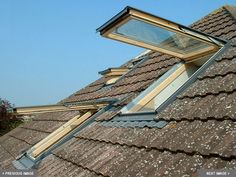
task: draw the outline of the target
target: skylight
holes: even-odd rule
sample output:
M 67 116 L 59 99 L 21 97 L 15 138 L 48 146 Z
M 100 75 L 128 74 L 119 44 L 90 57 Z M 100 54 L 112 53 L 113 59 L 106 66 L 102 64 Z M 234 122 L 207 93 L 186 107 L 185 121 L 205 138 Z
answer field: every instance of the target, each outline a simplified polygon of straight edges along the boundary
M 103 71 L 101 71 L 98 73 L 104 76 L 121 76 L 130 70 L 127 68 L 109 68 Z
M 126 7 L 126 8 L 113 18 L 102 26 L 97 29 L 102 36 L 120 41 L 138 46 L 157 51 L 168 54 L 187 60 L 195 59 L 195 58 L 215 52 L 221 48 L 223 41 L 214 38 L 207 35 L 183 26 L 162 18 L 153 15 L 130 7 Z
M 185 64 L 184 61 L 173 66 L 170 70 L 160 77 L 160 78 L 144 91 L 130 103 L 125 107 L 123 108 L 121 112 L 123 113 L 142 112 L 152 112 L 165 102 L 168 98 L 182 86 L 192 75 L 192 74 L 196 72 L 198 68 L 193 62 L 191 63 Z
M 110 85 L 113 84 L 122 76 L 130 70 L 127 68 L 109 68 L 105 70 L 98 73 L 105 77 L 109 77 L 111 79 L 107 80 L 106 85 Z
M 57 129 L 51 133 L 46 137 L 34 145 L 29 149 L 18 157 L 17 159 L 13 161 L 14 166 L 18 169 L 28 169 L 33 167 L 36 165 L 54 149 L 65 142 L 76 132 L 77 132 L 92 122 L 97 115 L 99 115 L 105 111 L 105 107 L 114 102 L 114 99 L 99 99 L 95 102 L 75 103 L 67 103 L 63 106 L 64 105 L 47 105 L 41 106 L 27 107 L 19 108 L 19 113 L 37 113 L 48 112 L 49 109 L 54 109 L 54 112 L 60 111 L 77 110 L 78 114 Z

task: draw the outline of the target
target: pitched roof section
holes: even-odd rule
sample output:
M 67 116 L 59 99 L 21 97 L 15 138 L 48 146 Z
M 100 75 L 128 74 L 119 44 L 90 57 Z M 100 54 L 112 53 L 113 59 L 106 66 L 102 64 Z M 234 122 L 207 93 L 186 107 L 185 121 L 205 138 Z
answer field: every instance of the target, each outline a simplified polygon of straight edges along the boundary
M 230 119 L 235 120 L 236 114 L 236 57 L 236 47 L 231 47 L 225 52 L 223 56 L 219 57 L 217 61 L 207 69 L 205 73 L 203 73 L 193 85 L 187 89 L 184 93 L 180 95 L 178 99 L 172 103 L 169 107 L 158 115 L 158 119 L 172 120 L 193 119 L 219 119 L 223 120 L 226 119 Z
M 235 17 L 234 19 L 232 12 L 231 14 L 229 10 L 228 11 L 229 7 L 233 8 L 231 9 L 235 9 L 235 7 L 234 6 L 228 6 L 224 7 L 223 5 L 223 7 L 217 10 L 209 15 L 194 23 L 190 26 L 192 28 L 211 35 L 224 39 L 228 40 L 232 40 L 236 35 L 236 24 Z
M 236 7 L 234 6 L 229 5 L 225 5 L 224 7 L 228 12 L 229 10 L 229 12 L 234 18 L 235 20 L 236 18 Z
M 135 176 L 139 175 L 148 176 L 181 176 L 185 174 L 191 176 L 196 175 L 196 170 L 200 168 L 213 168 L 218 169 L 225 168 L 236 168 L 235 135 L 236 130 L 235 119 L 235 63 L 235 46 L 223 55 L 203 74 L 199 77 L 197 82 L 184 93 L 169 107 L 161 114 L 157 117 L 169 121 L 168 125 L 161 129 L 157 128 L 124 128 L 103 126 L 103 123 L 97 122 L 84 129 L 81 133 L 75 136 L 71 141 L 54 151 L 52 155 L 46 158 L 39 167 L 39 176 L 56 176 L 59 174 L 64 174 L 73 176 L 121 176 L 128 175 Z M 103 77 L 61 102 L 79 102 L 95 100 L 99 98 L 113 97 L 114 98 L 126 98 L 115 104 L 113 108 L 101 115 L 98 120 L 102 121 L 111 119 L 118 111 L 138 94 L 167 71 L 176 63 L 181 60 L 167 55 L 160 54 L 156 52 L 148 52 L 148 59 L 139 63 L 118 82 L 112 87 L 103 87 L 108 78 Z M 38 141 L 45 137 L 51 132 L 70 119 L 77 113 L 72 111 L 65 113 L 52 113 L 42 114 L 31 122 L 27 123 L 4 136 L 0 138 L 0 149 L 2 153 L 0 155 L 0 169 L 10 169 L 14 167 L 10 164 L 22 151 L 26 150 Z M 232 41 L 236 38 L 236 31 L 235 22 L 233 16 L 230 12 L 229 7 L 224 7 L 191 26 L 194 28 Z M 218 87 L 212 84 L 221 82 L 229 86 L 227 87 Z M 191 103 L 193 111 L 186 109 L 186 103 Z M 194 112 L 198 117 L 191 117 L 189 112 Z M 221 109 L 209 109 L 214 106 Z M 171 117 L 174 113 L 180 116 Z M 200 102 L 197 108 L 195 102 Z M 226 107 L 223 112 L 221 107 Z M 126 65 L 132 65 L 129 61 Z
M 58 150 L 54 152 L 54 156 L 68 162 L 71 162 L 81 167 L 105 176 L 117 176 L 118 172 L 122 176 L 128 175 L 135 176 L 139 175 L 150 176 L 161 176 L 171 174 L 170 176 L 189 174 L 190 177 L 196 174 L 196 170 L 202 167 L 216 169 L 226 167 L 234 167 L 236 160 L 231 158 L 236 154 L 232 154 L 233 148 L 224 147 L 225 141 L 221 141 L 225 134 L 229 138 L 234 136 L 232 134 L 235 130 L 235 123 L 228 121 L 223 122 L 211 121 L 205 123 L 201 121 L 193 122 L 184 121 L 180 123 L 173 122 L 163 129 L 149 128 L 126 128 L 104 127 L 98 124 L 94 124 L 80 134 L 69 143 Z M 218 132 L 222 132 L 213 137 L 214 127 L 218 127 Z M 215 156 L 209 153 L 212 147 L 214 150 L 214 145 L 218 145 L 215 149 Z M 198 142 L 192 139 L 194 136 L 198 136 Z M 210 144 L 209 140 L 215 140 L 215 144 Z M 227 130 L 225 128 L 226 125 L 231 127 Z M 232 152 L 229 154 L 222 152 L 228 152 Z M 221 155 L 217 154 L 222 151 Z M 219 139 L 216 138 L 220 135 Z
M 46 169 L 50 167 L 50 171 L 44 171 L 42 170 L 37 173 L 38 176 L 58 176 L 59 173 L 61 177 L 62 176 L 68 176 L 68 171 L 70 174 L 70 176 L 77 177 L 79 173 L 81 177 L 83 176 L 86 177 L 91 177 L 102 176 L 94 172 L 87 169 L 85 169 L 74 164 L 70 162 L 65 161 L 55 156 L 49 156 L 47 159 L 47 161 L 43 161 L 41 165 L 42 165 L 42 169 Z
M 113 86 L 108 88 L 104 88 L 105 84 L 109 78 L 102 77 L 94 83 L 77 92 L 68 98 L 64 100 L 64 102 L 89 101 L 94 100 L 99 98 L 110 97 L 122 99 L 128 96 L 133 97 L 139 93 L 147 88 L 153 81 L 157 79 L 168 70 L 175 64 L 180 61 L 179 59 L 163 54 L 156 52 L 150 52 L 145 55 L 147 59 L 143 62 L 140 63 L 128 73 L 118 82 Z M 232 9 L 236 7 L 226 6 L 228 7 L 223 7 L 214 12 L 195 23 L 191 27 L 206 33 L 229 40 L 233 39 L 236 35 L 236 23 L 230 12 L 227 10 L 230 8 Z M 107 116 L 101 115 L 100 120 L 112 118 L 117 113 L 113 112 L 109 118 Z M 119 111 L 118 107 L 115 111 Z
M 107 80 L 109 80 L 109 77 L 103 77 L 98 80 L 87 87 L 77 92 L 68 98 L 62 101 L 65 102 L 75 102 L 90 101 L 102 98 L 117 98 L 121 99 L 131 94 L 138 93 L 146 89 L 153 81 L 157 79 L 167 71 L 175 64 L 181 60 L 167 55 L 151 52 L 148 57 L 144 62 L 141 62 L 134 68 L 131 71 L 124 75 L 122 79 L 116 82 L 113 86 L 108 88 L 104 87 Z
M 79 112 L 77 111 L 71 111 L 67 112 L 63 112 L 47 113 L 40 114 L 35 116 L 32 121 L 27 122 L 10 132 L 0 138 L 0 147 L 2 150 L 2 154 L 0 158 L 1 163 L 0 164 L 0 168 L 3 169 L 8 169 L 11 165 L 12 167 L 12 161 L 16 159 L 18 156 L 43 139 L 47 136 L 52 132 L 69 120 L 79 114 Z
M 197 176 L 197 169 L 203 168 L 208 169 L 220 169 L 224 168 L 231 169 L 236 169 L 236 153 L 235 149 L 236 125 L 235 119 L 236 115 L 235 109 L 236 105 L 235 84 L 235 47 L 232 47 L 216 60 L 214 64 L 207 69 L 190 88 L 183 93 L 175 102 L 164 110 L 161 114 L 157 115 L 157 119 L 164 119 L 168 121 L 168 125 L 161 129 L 157 128 L 126 128 L 105 126 L 99 122 L 94 123 L 75 136 L 70 142 L 55 150 L 51 156 L 45 159 L 39 168 L 39 174 L 45 174 L 57 175 L 57 168 L 51 171 L 51 166 L 60 163 L 66 164 L 71 163 L 77 167 L 78 171 L 68 171 L 67 176 L 71 173 L 78 175 L 89 171 L 89 174 L 104 176 Z M 236 37 L 236 28 L 234 18 L 225 7 L 223 7 L 193 25 L 194 28 L 216 35 L 225 39 L 232 40 Z M 156 66 L 155 61 L 161 58 L 160 54 L 152 53 L 158 57 L 154 60 L 150 59 L 139 65 L 133 73 L 145 72 L 145 66 L 152 68 Z M 108 114 L 99 120 L 106 120 Z M 139 74 L 131 80 L 139 78 Z M 222 87 L 218 86 L 222 81 Z M 224 83 L 229 87 L 223 87 Z M 65 164 L 61 166 L 65 169 Z

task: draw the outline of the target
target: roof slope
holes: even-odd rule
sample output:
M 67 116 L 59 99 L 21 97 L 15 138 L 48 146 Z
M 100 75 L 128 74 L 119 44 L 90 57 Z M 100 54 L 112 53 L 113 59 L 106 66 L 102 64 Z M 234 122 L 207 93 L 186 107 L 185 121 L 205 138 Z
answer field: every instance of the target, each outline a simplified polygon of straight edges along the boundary
M 73 94 L 69 97 L 61 101 L 60 103 L 80 102 L 89 101 L 94 101 L 100 98 L 117 98 L 121 100 L 120 102 L 116 103 L 112 109 L 106 112 L 99 117 L 99 119 L 109 119 L 113 117 L 120 110 L 122 106 L 126 105 L 129 101 L 142 91 L 144 90 L 157 79 L 171 68 L 175 64 L 180 61 L 180 60 L 171 56 L 160 54 L 153 52 L 149 52 L 148 55 L 142 56 L 141 55 L 140 59 L 145 58 L 143 61 L 135 65 L 133 69 L 129 72 L 120 80 L 110 87 L 105 86 L 106 81 L 110 79 L 109 77 L 102 77 L 93 83 Z M 32 122 L 27 122 L 0 138 L 0 149 L 3 151 L 2 156 L 0 156 L 0 163 L 1 161 L 0 168 L 5 169 L 14 168 L 11 163 L 18 156 L 38 142 L 46 137 L 50 133 L 58 128 L 66 122 L 80 113 L 76 111 L 70 111 L 68 112 L 56 112 L 40 114 L 35 117 Z M 131 65 L 133 60 L 121 66 L 123 67 Z M 8 148 L 12 146 L 14 148 Z M 137 59 L 134 60 L 136 62 Z
M 72 118 L 79 114 L 79 112 L 77 111 L 70 111 L 68 112 L 62 112 L 46 113 L 40 114 L 35 116 L 32 121 L 27 122 L 16 128 L 10 132 L 1 137 L 0 138 L 0 169 L 9 169 L 14 168 L 12 164 L 12 161 L 16 159 L 16 157 L 20 155 L 31 147 L 38 142 L 43 139 L 66 122 Z
M 102 98 L 117 98 L 121 99 L 127 97 L 127 95 L 131 95 L 135 93 L 138 93 L 146 89 L 153 81 L 157 79 L 167 71 L 175 64 L 181 60 L 174 57 L 166 55 L 153 52 L 148 53 L 143 61 L 143 62 L 138 63 L 135 67 L 131 69 L 131 71 L 126 74 L 118 81 L 110 87 L 106 87 L 105 82 L 111 78 L 107 77 L 103 77 L 99 79 L 85 88 L 80 90 L 61 102 L 67 103 L 70 102 L 76 102 L 91 101 Z
M 202 168 L 213 168 L 211 169 L 231 168 L 236 169 L 236 132 L 236 98 L 236 46 L 231 46 L 223 55 L 219 56 L 215 62 L 199 77 L 197 81 L 159 115 L 157 115 L 157 119 L 163 119 L 169 121 L 168 125 L 163 128 L 129 128 L 109 126 L 102 125 L 102 120 L 113 118 L 104 116 L 78 134 L 66 144 L 54 151 L 53 154 L 46 158 L 39 167 L 39 176 L 52 176 L 60 174 L 76 176 L 109 176 L 197 176 L 197 169 Z M 198 30 L 232 41 L 236 40 L 236 23 L 235 19 L 226 6 L 205 17 L 191 26 Z M 148 68 L 156 67 L 152 61 L 159 60 L 160 56 L 156 58 L 147 60 L 136 69 L 133 73 L 142 73 L 142 68 L 145 68 L 146 61 Z M 137 76 L 130 81 L 135 81 L 135 78 L 142 78 Z M 132 89 L 132 85 L 126 89 Z
M 106 81 L 110 79 L 109 77 L 102 77 L 93 83 L 73 94 L 69 97 L 61 101 L 60 103 L 80 102 L 89 101 L 94 101 L 99 98 L 117 98 L 121 100 L 120 102 L 116 103 L 112 109 L 106 112 L 99 117 L 99 119 L 109 119 L 113 117 L 121 108 L 123 106 L 130 102 L 131 99 L 144 90 L 157 79 L 171 68 L 175 64 L 180 61 L 180 60 L 171 56 L 160 54 L 153 52 L 149 52 L 148 55 L 139 58 L 148 58 L 135 65 L 135 67 L 121 79 L 111 87 L 108 87 L 105 85 Z M 38 142 L 46 137 L 50 133 L 58 128 L 66 122 L 80 113 L 76 111 L 70 111 L 68 112 L 56 112 L 40 114 L 35 117 L 32 122 L 27 122 L 0 138 L 0 149 L 3 151 L 2 156 L 0 156 L 0 163 L 1 161 L 0 168 L 5 169 L 14 168 L 11 163 L 18 156 Z M 133 59 L 122 66 L 123 67 L 131 64 Z M 12 146 L 14 148 L 8 148 Z

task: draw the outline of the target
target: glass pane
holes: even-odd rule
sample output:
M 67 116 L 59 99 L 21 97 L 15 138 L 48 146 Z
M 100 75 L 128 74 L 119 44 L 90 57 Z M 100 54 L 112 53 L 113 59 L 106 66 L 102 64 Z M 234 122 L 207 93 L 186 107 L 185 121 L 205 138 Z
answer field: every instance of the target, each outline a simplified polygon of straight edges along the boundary
M 115 30 L 112 34 L 117 34 L 134 40 L 146 43 L 151 45 L 178 53 L 183 54 L 188 54 L 192 52 L 196 52 L 205 48 L 211 47 L 212 46 L 208 44 L 196 39 L 180 34 L 176 33 L 160 27 L 158 27 L 142 21 L 134 19 L 132 19 L 128 21 L 128 22 L 117 28 Z

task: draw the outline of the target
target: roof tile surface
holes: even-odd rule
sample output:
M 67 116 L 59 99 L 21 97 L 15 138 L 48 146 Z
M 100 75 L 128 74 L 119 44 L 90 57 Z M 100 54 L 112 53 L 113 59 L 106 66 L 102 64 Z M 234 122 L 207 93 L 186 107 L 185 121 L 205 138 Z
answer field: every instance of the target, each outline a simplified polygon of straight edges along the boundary
M 63 112 L 45 113 L 37 115 L 33 118 L 33 120 L 25 123 L 8 133 L 1 137 L 0 138 L 0 148 L 4 150 L 3 151 L 4 157 L 0 157 L 1 166 L 0 164 L 1 169 L 4 169 L 13 168 L 12 161 L 16 159 L 17 157 L 47 136 L 52 132 L 58 128 L 67 121 L 79 114 L 79 112 L 77 111 L 71 111 L 67 112 Z M 4 160 L 7 156 L 9 160 Z M 6 161 L 3 164 L 2 161 Z
M 77 92 L 66 99 L 62 102 L 73 102 L 78 101 L 78 102 L 95 100 L 97 99 L 110 97 L 117 98 L 121 99 L 127 96 L 127 94 L 131 94 L 134 92 L 140 92 L 146 89 L 153 81 L 157 79 L 167 71 L 175 64 L 180 61 L 179 59 L 162 54 L 158 54 L 157 56 L 153 56 L 153 53 L 148 59 L 143 62 L 138 63 L 132 70 L 123 76 L 123 78 L 110 87 L 104 89 L 107 78 L 103 77 L 96 81 L 92 84 L 82 90 Z
M 235 47 L 231 47 L 221 56 L 200 76 L 196 82 L 183 93 L 169 106 L 164 111 L 157 115 L 157 119 L 163 119 L 169 121 L 168 125 L 161 129 L 155 128 L 126 128 L 105 126 L 99 122 L 95 122 L 74 137 L 70 142 L 57 149 L 52 156 L 63 159 L 66 162 L 71 162 L 82 168 L 90 170 L 105 176 L 197 176 L 197 169 L 203 168 L 212 169 L 219 169 L 223 168 L 236 169 L 236 152 L 235 148 L 236 126 L 235 120 L 236 114 L 235 69 L 235 57 L 236 59 Z M 224 6 L 223 8 L 203 18 L 191 26 L 194 28 L 228 40 L 233 40 L 236 36 L 236 27 L 234 18 Z M 130 87 L 123 87 L 133 91 L 132 84 L 144 80 L 142 74 L 146 72 L 147 78 L 151 80 L 155 78 L 152 74 L 161 73 L 159 67 L 164 68 L 180 60 L 172 58 L 162 60 L 163 55 L 153 52 L 149 52 L 149 59 L 138 65 L 136 69 L 128 73 L 126 78 L 116 83 L 123 86 L 127 82 L 131 82 Z M 99 121 L 108 120 L 110 113 L 106 114 Z M 123 93 L 122 89 L 117 91 Z M 116 111 L 114 107 L 111 111 Z M 136 87 L 139 89 L 144 86 Z
M 197 118 L 204 119 L 212 118 L 221 119 L 235 119 L 236 115 L 236 79 L 235 75 L 236 67 L 235 63 L 236 59 L 236 47 L 230 47 L 224 54 L 218 58 L 216 62 L 212 65 L 199 77 L 197 81 L 188 88 L 185 92 L 181 94 L 175 102 L 174 102 L 166 109 L 157 116 L 157 118 L 166 119 L 174 119 L 178 120 L 185 119 L 193 119 Z
M 109 97 L 125 99 L 97 118 L 97 121 L 90 125 L 74 136 L 71 140 L 55 150 L 52 154 L 42 161 L 38 168 L 39 176 L 56 176 L 59 174 L 67 176 L 176 176 L 197 176 L 197 170 L 201 168 L 212 169 L 220 169 L 225 168 L 236 169 L 236 152 L 235 148 L 236 144 L 236 124 L 235 120 L 236 116 L 236 86 L 235 81 L 236 57 L 235 46 L 230 48 L 213 63 L 198 79 L 198 80 L 179 96 L 176 100 L 157 116 L 156 119 L 166 120 L 169 123 L 163 128 L 128 128 L 104 126 L 100 121 L 108 121 L 114 117 L 119 111 L 121 107 L 125 105 L 138 94 L 145 89 L 167 71 L 176 63 L 181 61 L 176 58 L 155 52 L 150 52 L 146 55 L 146 59 L 139 63 L 120 80 L 110 87 L 104 87 L 107 79 L 103 77 L 82 90 L 77 92 L 61 102 L 86 101 Z M 236 37 L 236 25 L 234 17 L 229 12 L 226 7 L 223 7 L 195 23 L 191 27 L 227 40 L 234 40 Z M 6 167 L 15 155 L 19 154 L 19 150 L 21 150 L 35 142 L 28 137 L 34 136 L 33 133 L 18 135 L 13 133 L 11 138 L 10 134 L 0 139 L 0 147 L 5 152 L 0 156 L 3 160 Z M 27 131 L 42 130 L 36 125 L 25 124 L 21 129 L 27 129 Z M 17 141 L 21 141 L 17 147 L 18 149 L 7 153 L 8 147 L 14 145 Z M 68 120 L 65 116 L 61 116 L 59 123 Z M 52 125 L 44 130 L 44 134 L 51 131 Z M 27 138 L 30 140 L 23 142 L 27 145 L 22 145 L 21 139 Z M 10 142 L 6 141 L 9 138 L 16 142 Z M 38 123 L 43 120 L 39 117 Z

